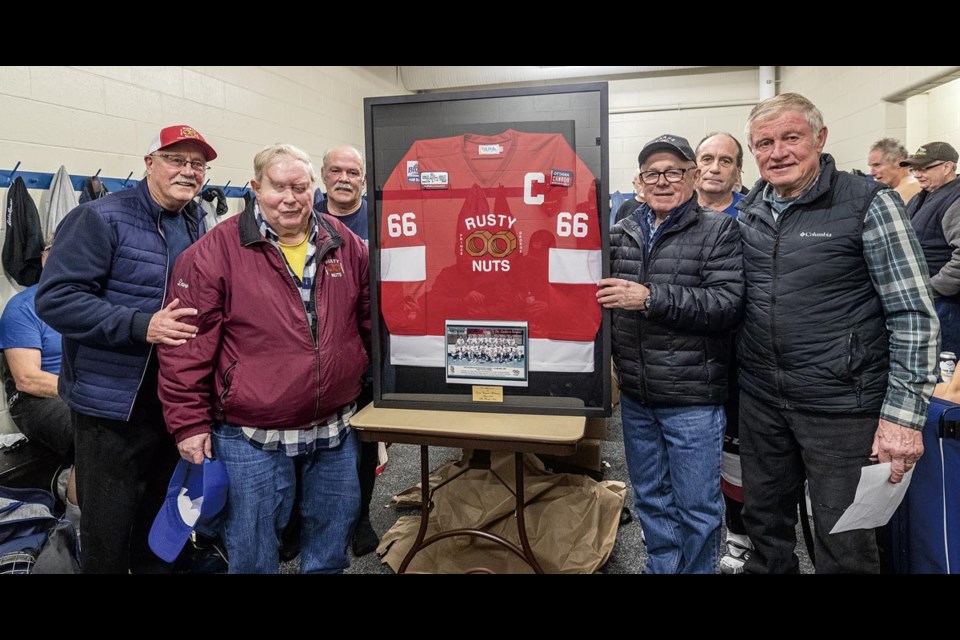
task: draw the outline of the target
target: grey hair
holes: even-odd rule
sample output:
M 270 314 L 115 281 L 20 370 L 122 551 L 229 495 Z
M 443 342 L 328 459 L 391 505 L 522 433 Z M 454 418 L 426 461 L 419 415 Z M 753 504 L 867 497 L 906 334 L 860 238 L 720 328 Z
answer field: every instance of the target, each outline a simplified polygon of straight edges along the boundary
M 309 155 L 304 151 L 293 145 L 284 143 L 274 143 L 276 144 L 266 146 L 257 153 L 254 159 L 254 178 L 258 183 L 262 183 L 264 173 L 269 166 L 280 156 L 288 156 L 296 160 L 303 162 L 307 167 L 312 184 L 317 182 L 317 176 L 313 165 Z
M 891 138 L 882 138 L 874 143 L 870 148 L 870 152 L 876 151 L 880 151 L 884 160 L 892 163 L 907 158 L 909 154 L 907 150 L 898 140 Z
M 749 147 L 753 149 L 752 130 L 754 123 L 765 121 L 776 117 L 785 111 L 794 111 L 802 114 L 810 126 L 814 136 L 817 136 L 824 126 L 822 113 L 814 104 L 802 95 L 795 93 L 786 93 L 761 101 L 751 111 L 746 122 L 745 131 Z
M 322 157 L 322 168 L 325 172 L 329 164 L 329 158 L 334 152 L 340 149 L 348 149 L 357 155 L 362 170 L 365 176 L 365 158 L 362 152 L 352 145 L 342 145 L 339 146 L 328 148 L 324 153 Z

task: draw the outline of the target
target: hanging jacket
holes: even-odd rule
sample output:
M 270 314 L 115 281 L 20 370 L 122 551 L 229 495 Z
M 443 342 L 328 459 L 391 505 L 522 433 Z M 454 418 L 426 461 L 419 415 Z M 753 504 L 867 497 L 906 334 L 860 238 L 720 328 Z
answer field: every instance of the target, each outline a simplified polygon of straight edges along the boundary
M 66 215 L 79 204 L 70 176 L 65 167 L 61 165 L 54 177 L 49 189 L 42 194 L 40 207 L 42 218 L 42 232 L 44 239 L 54 234 L 58 225 Z
M 2 261 L 4 270 L 21 286 L 30 286 L 39 282 L 41 270 L 41 255 L 44 245 L 38 210 L 27 189 L 22 177 L 17 177 L 8 191 L 6 211 L 6 231 L 2 251 Z
M 85 182 L 79 200 L 79 204 L 81 204 L 104 197 L 110 193 L 96 175 L 93 177 L 88 177 Z
M 200 194 L 198 198 L 198 202 L 204 213 L 204 223 L 208 231 L 215 227 L 223 218 L 228 211 L 228 206 L 225 193 L 220 187 L 209 187 Z

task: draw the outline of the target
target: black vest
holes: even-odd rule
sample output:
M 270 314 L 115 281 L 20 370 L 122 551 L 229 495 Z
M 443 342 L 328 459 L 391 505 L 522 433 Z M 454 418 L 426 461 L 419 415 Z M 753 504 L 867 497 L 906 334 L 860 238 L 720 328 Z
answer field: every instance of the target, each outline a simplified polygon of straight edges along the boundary
M 885 186 L 836 170 L 832 156 L 822 154 L 818 183 L 781 214 L 777 223 L 762 195 L 767 183 L 761 181 L 739 205 L 747 304 L 738 347 L 741 388 L 763 401 L 782 408 L 827 412 L 880 411 L 886 392 L 889 354 L 884 314 L 864 261 L 862 235 L 865 215 L 872 199 Z
M 943 233 L 942 222 L 944 214 L 954 202 L 960 199 L 960 179 L 955 179 L 933 192 L 922 191 L 911 199 L 907 212 L 921 245 L 928 267 L 930 277 L 936 276 L 951 258 L 953 250 Z

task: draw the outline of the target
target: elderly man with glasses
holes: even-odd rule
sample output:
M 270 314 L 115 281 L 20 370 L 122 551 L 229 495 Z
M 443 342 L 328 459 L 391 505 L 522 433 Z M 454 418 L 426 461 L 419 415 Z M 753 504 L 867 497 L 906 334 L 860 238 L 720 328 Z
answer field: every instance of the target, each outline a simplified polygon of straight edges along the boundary
M 960 182 L 957 178 L 958 151 L 947 142 L 931 142 L 920 147 L 917 152 L 899 163 L 901 167 L 908 167 L 923 190 L 909 202 L 907 212 L 922 247 L 934 293 L 934 302 L 941 328 L 941 350 L 960 354 Z
M 180 345 L 195 337 L 197 328 L 180 320 L 197 312 L 179 305 L 180 288 L 168 280 L 176 257 L 204 234 L 203 213 L 193 199 L 201 189 L 208 167 L 217 154 L 196 129 L 183 125 L 163 127 L 148 147 L 145 157 L 146 176 L 136 187 L 85 203 L 71 211 L 61 224 L 40 281 L 35 304 L 40 317 L 63 336 L 63 360 L 57 389 L 71 411 L 74 425 L 78 496 L 84 519 L 82 568 L 85 573 L 118 573 L 171 570 L 147 548 L 149 528 L 165 496 L 167 484 L 179 454 L 166 428 L 157 392 L 158 361 L 155 344 Z
M 634 506 L 644 532 L 648 558 L 646 573 L 716 573 L 723 505 L 720 488 L 721 450 L 725 424 L 724 404 L 728 396 L 728 366 L 731 355 L 730 331 L 736 327 L 742 309 L 743 281 L 740 239 L 735 218 L 699 206 L 694 192 L 700 172 L 687 139 L 664 134 L 647 143 L 638 155 L 645 202 L 611 230 L 611 278 L 601 279 L 597 296 L 602 306 L 613 311 L 613 353 L 620 380 L 625 452 L 634 493 Z

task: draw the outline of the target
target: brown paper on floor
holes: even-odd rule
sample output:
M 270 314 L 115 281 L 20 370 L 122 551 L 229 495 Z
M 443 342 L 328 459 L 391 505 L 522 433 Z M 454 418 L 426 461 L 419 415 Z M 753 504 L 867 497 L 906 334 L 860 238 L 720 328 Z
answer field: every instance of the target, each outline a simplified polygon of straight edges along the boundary
M 545 573 L 593 573 L 605 563 L 613 549 L 626 490 L 624 483 L 612 481 L 598 482 L 587 476 L 549 473 L 537 458 L 525 454 L 524 463 L 526 509 L 524 513 L 528 537 L 535 557 Z M 510 487 L 514 486 L 514 454 L 493 452 L 491 456 L 491 470 L 471 469 L 437 490 L 433 496 L 434 507 L 430 515 L 427 537 L 443 531 L 461 528 L 477 528 L 503 537 L 519 547 L 513 493 L 493 476 L 492 470 Z M 407 572 L 460 573 L 483 569 L 499 573 L 533 573 L 533 569 L 509 550 L 480 538 L 463 535 L 444 539 L 419 552 L 408 567 Z M 396 572 L 416 538 L 421 516 L 402 516 L 383 536 L 376 553 Z M 452 462 L 441 466 L 430 475 L 431 488 L 463 470 L 463 463 Z M 419 488 L 410 488 L 399 495 L 415 493 L 419 504 Z M 411 500 L 400 502 L 408 506 Z

